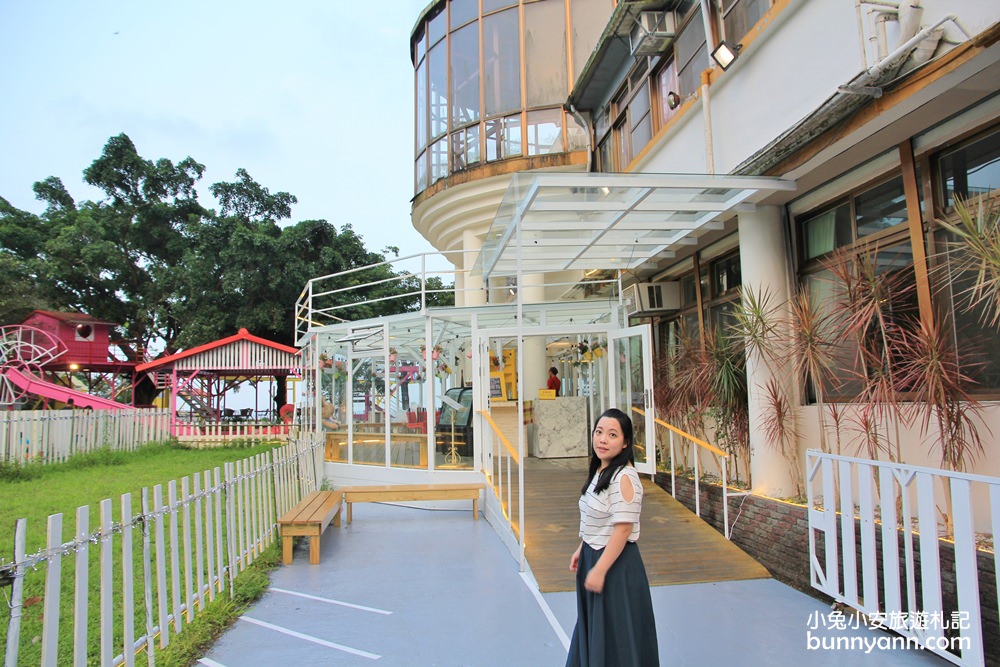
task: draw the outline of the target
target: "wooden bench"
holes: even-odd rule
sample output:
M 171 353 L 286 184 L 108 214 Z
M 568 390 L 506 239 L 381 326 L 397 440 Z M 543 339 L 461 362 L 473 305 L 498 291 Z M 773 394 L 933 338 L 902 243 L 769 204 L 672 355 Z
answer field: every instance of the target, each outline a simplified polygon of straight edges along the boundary
M 473 520 L 478 519 L 479 494 L 485 488 L 483 483 L 468 483 L 464 484 L 426 484 L 404 485 L 354 486 L 341 488 L 347 508 L 347 524 L 352 522 L 352 502 L 389 502 L 439 500 L 472 500 Z
M 310 564 L 318 564 L 320 559 L 320 537 L 332 520 L 334 526 L 340 526 L 340 511 L 343 499 L 343 491 L 315 491 L 309 494 L 278 520 L 282 541 L 282 553 L 283 563 L 287 565 L 292 563 L 293 537 L 304 536 L 310 537 Z

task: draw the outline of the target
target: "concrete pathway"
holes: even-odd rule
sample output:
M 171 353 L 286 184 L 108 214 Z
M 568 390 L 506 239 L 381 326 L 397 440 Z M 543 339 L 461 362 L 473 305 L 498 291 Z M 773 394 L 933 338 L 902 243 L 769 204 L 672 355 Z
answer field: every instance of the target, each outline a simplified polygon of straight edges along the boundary
M 268 593 L 221 637 L 199 664 L 226 667 L 257 665 L 309 665 L 421 667 L 434 665 L 492 667 L 564 665 L 567 643 L 576 619 L 574 593 L 539 593 L 530 573 L 519 573 L 517 565 L 486 520 L 470 521 L 468 510 L 428 510 L 377 504 L 355 506 L 352 525 L 328 530 L 323 538 L 321 564 L 309 566 L 307 542 L 298 546 L 293 564 L 274 571 Z M 822 625 L 830 619 L 829 607 L 770 578 L 743 581 L 656 587 L 652 588 L 662 666 L 705 666 L 737 664 L 758 667 L 795 665 L 840 667 L 844 665 L 910 666 L 950 664 L 928 652 L 878 647 L 896 636 L 866 629 L 831 630 Z M 828 648 L 842 636 L 840 648 Z

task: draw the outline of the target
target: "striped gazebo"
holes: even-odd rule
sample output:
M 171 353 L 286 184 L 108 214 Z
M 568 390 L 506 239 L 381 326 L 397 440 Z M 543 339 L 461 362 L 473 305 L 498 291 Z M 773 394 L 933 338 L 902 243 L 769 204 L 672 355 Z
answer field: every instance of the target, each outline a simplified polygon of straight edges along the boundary
M 137 366 L 136 374 L 148 373 L 158 386 L 169 393 L 171 412 L 171 434 L 183 441 L 223 441 L 240 438 L 287 435 L 289 427 L 273 409 L 259 414 L 252 407 L 239 410 L 227 408 L 227 395 L 240 385 L 249 382 L 255 384 L 263 380 L 301 376 L 300 356 L 297 349 L 251 335 L 244 327 L 237 334 Z

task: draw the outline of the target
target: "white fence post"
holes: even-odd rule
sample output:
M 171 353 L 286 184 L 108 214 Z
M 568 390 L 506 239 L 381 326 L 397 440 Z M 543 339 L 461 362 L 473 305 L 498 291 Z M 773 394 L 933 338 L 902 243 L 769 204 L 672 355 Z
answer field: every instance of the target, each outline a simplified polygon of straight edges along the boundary
M 61 558 L 52 558 L 47 561 L 46 568 L 45 595 L 44 601 L 41 664 L 48 667 L 57 665 L 57 657 L 59 622 L 59 609 L 61 582 Z M 62 514 L 53 514 L 48 519 L 47 548 L 50 552 L 60 547 L 62 542 Z
M 218 468 L 185 478 L 169 481 L 165 503 L 163 485 L 141 489 L 141 513 L 133 516 L 131 493 L 120 495 L 120 522 L 113 519 L 113 499 L 99 502 L 99 528 L 91 533 L 88 505 L 77 508 L 75 534 L 71 541 L 62 543 L 62 514 L 52 514 L 48 520 L 46 548 L 26 557 L 26 520 L 20 519 L 15 526 L 14 563 L 0 563 L 1 571 L 14 579 L 4 664 L 17 665 L 22 629 L 23 574 L 44 564 L 45 594 L 41 638 L 41 665 L 70 664 L 81 667 L 97 659 L 102 665 L 135 665 L 137 651 L 146 649 L 148 665 L 155 667 L 155 650 L 168 646 L 171 634 L 181 631 L 206 606 L 205 593 L 213 600 L 228 578 L 231 596 L 234 580 L 277 536 L 276 517 L 319 483 L 321 466 L 314 459 L 322 443 L 304 437 L 278 449 L 225 464 L 224 473 Z M 72 619 L 59 617 L 62 558 L 75 558 L 75 588 Z M 96 610 L 98 620 L 97 656 L 88 644 L 88 613 Z M 60 629 L 66 637 L 72 633 L 73 657 L 58 656 Z M 95 582 L 88 576 L 92 555 L 98 559 L 100 574 Z M 141 528 L 141 549 L 136 553 L 134 529 Z M 143 586 L 143 602 L 135 605 L 136 585 Z M 113 583 L 116 572 L 122 576 L 121 586 Z M 136 639 L 135 625 L 146 633 Z M 142 554 L 141 573 L 134 562 Z M 40 447 L 41 439 L 23 446 Z M 117 569 L 115 557 L 121 557 L 121 567 Z M 115 610 L 121 610 L 120 620 L 115 619 Z M 44 456 L 56 458 L 50 450 Z
M 1000 479 L 991 477 L 836 455 L 809 450 L 806 463 L 808 502 L 810 579 L 813 587 L 881 622 L 883 626 L 959 666 L 978 667 L 985 663 L 983 636 L 997 630 L 982 628 L 980 576 L 990 579 L 992 574 L 980 572 L 976 519 L 985 532 L 991 528 L 994 541 L 1000 533 Z M 950 508 L 951 542 L 940 540 L 942 506 Z M 953 579 L 955 599 L 946 606 L 946 592 L 941 582 Z M 994 554 L 992 579 L 1000 572 L 1000 556 Z M 876 527 L 874 499 L 878 496 L 881 531 Z M 817 535 L 824 537 L 824 558 L 820 561 Z M 943 494 L 935 496 L 937 480 L 942 481 Z M 860 533 L 860 562 L 857 558 L 856 533 Z M 881 535 L 881 560 L 875 536 Z M 942 558 L 951 549 L 955 559 Z M 879 601 L 878 590 L 881 585 L 885 595 Z
M 10 605 L 10 616 L 8 624 L 7 641 L 5 653 L 5 665 L 16 665 L 19 650 L 20 630 L 20 623 L 22 614 L 23 580 L 25 568 L 22 564 L 25 558 L 26 536 L 26 519 L 18 519 L 15 524 L 14 547 L 14 560 L 15 566 L 12 571 L 13 577 Z

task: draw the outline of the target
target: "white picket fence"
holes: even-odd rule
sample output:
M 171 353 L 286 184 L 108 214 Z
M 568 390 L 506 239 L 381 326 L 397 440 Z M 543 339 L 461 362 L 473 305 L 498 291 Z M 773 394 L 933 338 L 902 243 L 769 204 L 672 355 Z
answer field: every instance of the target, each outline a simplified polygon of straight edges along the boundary
M 984 666 L 984 637 L 996 637 L 1000 627 L 983 619 L 980 580 L 995 581 L 1000 569 L 996 540 L 1000 532 L 1000 479 L 991 477 L 835 455 L 809 450 L 806 455 L 811 586 L 854 608 L 882 626 L 960 666 Z M 994 554 L 983 558 L 977 548 L 977 527 L 980 535 L 993 539 Z M 950 540 L 938 540 L 943 531 L 940 519 L 947 514 L 951 517 Z M 953 581 L 955 599 L 945 589 L 944 580 Z
M 92 529 L 88 506 L 78 507 L 72 539 L 64 542 L 62 513 L 48 517 L 46 546 L 31 554 L 26 553 L 26 519 L 16 521 L 13 562 L 0 562 L 0 590 L 5 578 L 10 582 L 10 612 L 6 635 L 5 666 L 26 664 L 18 655 L 32 639 L 21 635 L 26 577 L 44 576 L 40 664 L 44 666 L 94 664 L 95 657 L 101 666 L 134 665 L 143 651 L 148 665 L 155 665 L 155 648 L 162 648 L 228 586 L 231 595 L 234 578 L 277 538 L 276 519 L 321 484 L 324 442 L 319 438 L 296 439 L 275 450 L 176 480 L 141 490 L 141 511 L 134 514 L 134 500 L 129 493 L 119 497 L 117 518 L 113 499 L 99 502 L 98 528 Z M 96 605 L 99 620 L 88 619 L 88 611 Z M 64 577 L 63 568 L 74 572 Z
M 104 448 L 115 450 L 132 451 L 152 442 L 169 440 L 170 436 L 170 410 L 151 408 L 114 410 L 20 410 L 0 412 L 0 461 L 35 462 L 49 463 L 62 461 L 72 455 Z

